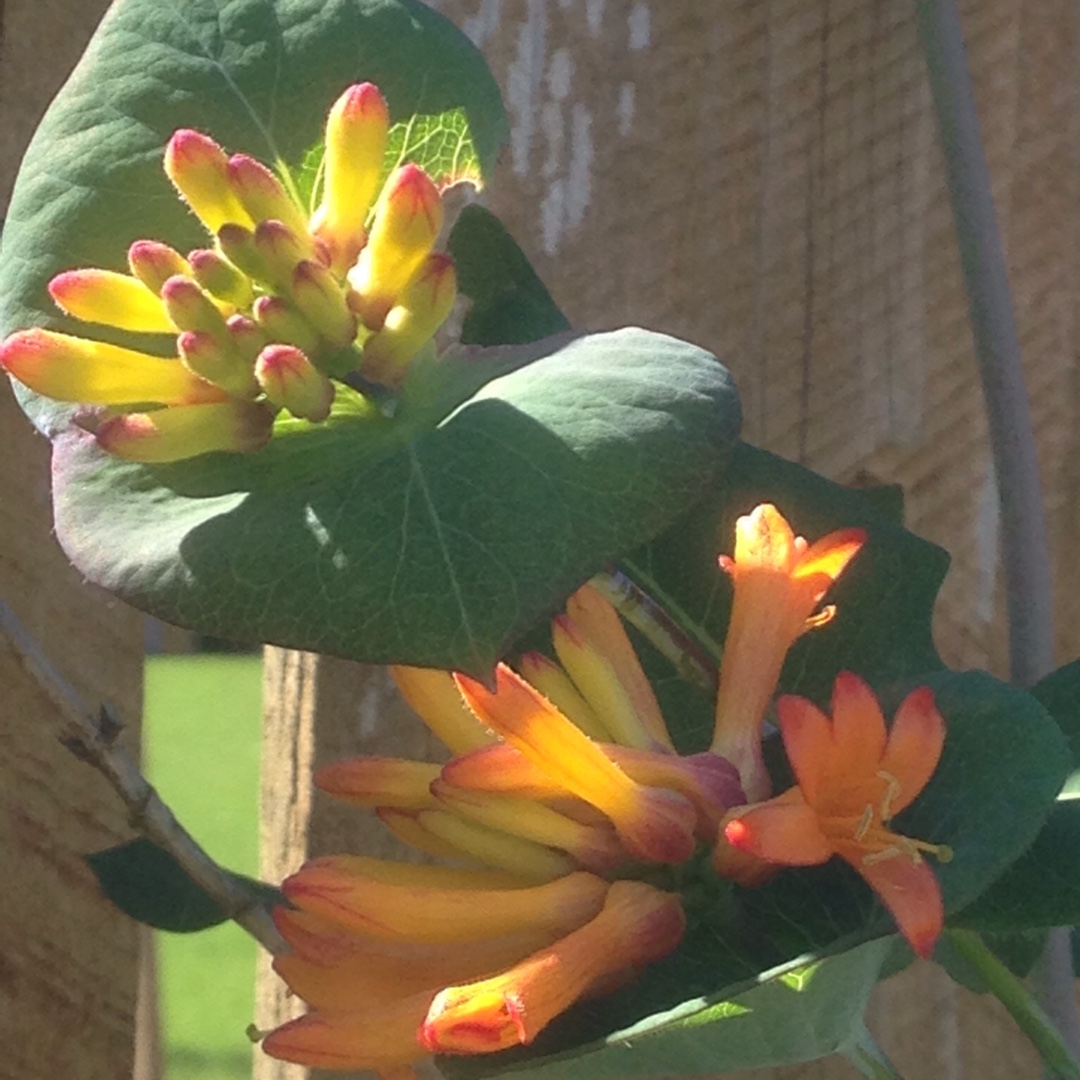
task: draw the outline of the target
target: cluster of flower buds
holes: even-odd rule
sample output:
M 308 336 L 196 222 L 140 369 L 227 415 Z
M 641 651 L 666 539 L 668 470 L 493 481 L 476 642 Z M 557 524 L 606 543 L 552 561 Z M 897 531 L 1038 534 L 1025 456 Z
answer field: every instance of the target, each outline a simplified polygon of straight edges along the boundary
M 265 446 L 278 411 L 318 424 L 330 415 L 338 380 L 354 372 L 370 383 L 394 388 L 448 315 L 457 295 L 456 273 L 449 255 L 434 250 L 444 220 L 440 190 L 420 166 L 406 163 L 383 176 L 390 124 L 387 104 L 375 85 L 350 86 L 332 107 L 326 124 L 322 200 L 310 219 L 293 194 L 269 168 L 246 154 L 229 155 L 210 137 L 192 130 L 177 130 L 166 146 L 164 168 L 177 191 L 212 236 L 212 246 L 183 254 L 156 240 L 139 240 L 128 250 L 128 274 L 96 268 L 63 272 L 48 284 L 53 299 L 66 314 L 83 321 L 146 335 L 176 335 L 176 357 L 168 359 L 98 341 L 41 329 L 17 332 L 0 345 L 0 366 L 33 390 L 54 399 L 110 408 L 96 423 L 96 441 L 109 452 L 133 460 L 162 463 L 216 450 L 247 452 Z
M 655 698 L 617 613 L 598 592 L 584 585 L 552 624 L 557 661 L 527 653 L 515 670 L 499 664 L 493 690 L 461 674 L 405 667 L 391 669 L 403 696 L 454 755 L 445 765 L 365 756 L 324 767 L 315 784 L 337 798 L 372 809 L 398 838 L 431 856 L 485 868 L 417 867 L 346 855 L 316 859 L 283 883 L 293 908 L 274 915 L 293 952 L 275 960 L 275 968 L 314 1011 L 274 1031 L 262 1044 L 269 1054 L 315 1066 L 395 1071 L 428 1053 L 483 1053 L 529 1042 L 556 1016 L 586 994 L 610 991 L 678 946 L 686 920 L 678 895 L 632 877 L 636 867 L 680 864 L 715 837 L 726 810 L 745 801 L 733 765 L 711 753 L 677 755 Z

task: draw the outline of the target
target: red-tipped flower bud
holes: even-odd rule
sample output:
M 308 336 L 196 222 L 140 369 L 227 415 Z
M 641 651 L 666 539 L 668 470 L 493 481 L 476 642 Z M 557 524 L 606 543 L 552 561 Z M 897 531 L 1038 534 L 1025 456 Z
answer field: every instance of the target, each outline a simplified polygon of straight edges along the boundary
M 258 282 L 270 284 L 270 274 L 261 256 L 255 247 L 253 230 L 232 224 L 227 224 L 218 231 L 217 237 L 218 245 L 225 257 L 245 275 Z
M 95 268 L 69 271 L 56 276 L 49 282 L 49 292 L 56 304 L 66 313 L 83 321 L 111 326 L 128 331 L 151 333 L 172 333 L 173 327 L 159 296 L 152 292 L 137 278 L 107 270 Z
M 307 321 L 288 301 L 276 296 L 262 296 L 255 301 L 253 313 L 258 324 L 272 341 L 287 343 L 307 353 L 312 353 L 317 349 L 319 342 L 319 334 Z
M 269 345 L 260 353 L 255 366 L 255 375 L 268 400 L 276 406 L 286 409 L 294 416 L 314 422 L 322 422 L 329 414 L 335 394 L 334 384 L 314 366 L 301 350 L 287 345 Z
M 211 138 L 193 130 L 181 129 L 174 133 L 166 147 L 164 162 L 165 171 L 181 196 L 210 232 L 215 233 L 227 222 L 251 226 L 252 220 L 231 186 L 228 173 L 228 160 L 220 146 Z
M 182 361 L 189 370 L 220 387 L 235 397 L 253 398 L 257 396 L 259 388 L 252 371 L 251 363 L 246 362 L 228 337 L 223 341 L 211 334 L 201 331 L 184 331 L 178 336 L 177 343 Z
M 311 325 L 334 347 L 344 347 L 355 339 L 357 331 L 357 321 L 346 301 L 342 287 L 327 268 L 311 260 L 303 260 L 297 265 L 292 277 L 291 290 L 296 305 Z
M 372 330 L 380 329 L 390 309 L 431 251 L 442 227 L 443 207 L 438 189 L 421 167 L 409 163 L 392 173 L 379 197 L 368 241 L 348 277 L 351 287 L 355 290 L 357 310 L 365 324 Z
M 131 413 L 113 417 L 100 425 L 95 437 L 99 445 L 109 453 L 128 460 L 147 463 L 165 463 L 184 459 L 215 451 L 253 452 L 265 446 L 271 435 L 273 416 L 264 405 L 249 402 L 229 401 L 224 403 L 172 407 L 145 413 Z
M 273 172 L 256 159 L 243 154 L 235 154 L 228 160 L 227 167 L 228 180 L 235 195 L 256 224 L 268 219 L 275 219 L 282 222 L 299 235 L 306 233 L 306 220 L 299 207 L 295 204 Z
M 223 341 L 227 332 L 224 318 L 213 301 L 193 279 L 181 276 L 176 276 L 168 280 L 162 288 L 161 298 L 172 322 L 179 331 L 199 331 L 208 333 Z
M 155 294 L 159 294 L 166 280 L 173 276 L 191 276 L 190 266 L 180 253 L 163 243 L 150 240 L 140 240 L 132 244 L 128 251 L 128 263 L 131 273 Z
M 238 313 L 230 317 L 227 321 L 227 330 L 233 345 L 246 362 L 253 364 L 261 351 L 269 342 L 265 333 L 255 321 L 245 315 Z
M 299 263 L 314 256 L 314 248 L 310 238 L 306 233 L 300 235 L 278 219 L 268 219 L 259 223 L 254 234 L 254 247 L 264 267 L 269 282 L 279 291 L 287 291 L 291 284 L 294 271 Z
M 189 253 L 189 260 L 195 280 L 209 293 L 219 301 L 239 307 L 248 307 L 253 299 L 253 292 L 249 278 L 227 259 L 216 251 L 199 249 Z
M 457 282 L 453 261 L 449 255 L 438 253 L 429 256 L 417 275 L 406 286 L 399 296 L 397 302 L 387 315 L 383 327 L 365 342 L 361 371 L 365 377 L 375 382 L 393 386 L 400 382 L 408 368 L 409 361 L 430 339 L 449 314 L 457 295 Z
M 340 278 L 355 260 L 364 243 L 364 222 L 378 189 L 389 128 L 389 112 L 384 97 L 372 83 L 364 83 L 350 86 L 332 106 L 327 120 L 323 200 L 312 221 L 312 229 L 330 248 L 333 270 Z

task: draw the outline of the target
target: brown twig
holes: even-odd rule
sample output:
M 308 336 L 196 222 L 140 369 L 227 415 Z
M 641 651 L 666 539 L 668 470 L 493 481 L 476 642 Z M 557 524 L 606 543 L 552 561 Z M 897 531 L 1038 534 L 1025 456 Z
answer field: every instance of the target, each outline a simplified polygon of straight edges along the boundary
M 107 779 L 127 808 L 132 826 L 170 854 L 195 883 L 232 919 L 274 955 L 287 951 L 287 946 L 274 924 L 266 904 L 254 896 L 216 862 L 183 827 L 118 740 L 124 726 L 110 706 L 89 707 L 56 668 L 8 605 L 0 598 L 0 631 L 7 638 L 23 668 L 53 703 L 62 718 L 61 743 L 79 759 L 93 766 Z

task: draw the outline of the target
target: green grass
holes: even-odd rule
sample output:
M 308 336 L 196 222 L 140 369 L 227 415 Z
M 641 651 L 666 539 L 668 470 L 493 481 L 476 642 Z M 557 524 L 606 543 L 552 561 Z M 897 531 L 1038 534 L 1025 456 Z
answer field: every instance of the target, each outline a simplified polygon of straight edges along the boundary
M 218 861 L 237 872 L 257 873 L 261 658 L 254 656 L 154 656 L 147 660 L 145 701 L 144 758 L 149 777 L 183 823 Z M 248 1080 L 251 1068 L 251 1048 L 244 1031 L 253 1018 L 255 944 L 231 922 L 196 935 L 156 934 L 159 999 L 167 1080 Z

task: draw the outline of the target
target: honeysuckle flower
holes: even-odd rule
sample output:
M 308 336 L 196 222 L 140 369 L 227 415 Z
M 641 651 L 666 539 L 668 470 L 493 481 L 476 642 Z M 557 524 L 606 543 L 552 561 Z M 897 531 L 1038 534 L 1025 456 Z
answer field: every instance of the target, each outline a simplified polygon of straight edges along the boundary
M 937 767 L 944 743 L 945 726 L 929 687 L 913 690 L 899 706 L 889 731 L 873 691 L 852 673 L 840 673 L 834 687 L 831 719 L 803 697 L 783 696 L 776 702 L 780 731 L 798 786 L 770 800 L 731 811 L 718 849 L 720 870 L 724 870 L 724 843 L 752 857 L 774 865 L 800 866 L 817 865 L 839 855 L 861 874 L 896 920 L 899 930 L 917 954 L 928 958 L 943 927 L 943 907 L 939 884 L 924 856 L 932 853 L 944 862 L 952 855 L 947 847 L 904 836 L 889 827 L 893 817 L 909 806 L 926 785 Z
M 736 764 L 748 799 L 765 799 L 773 790 L 760 753 L 762 726 L 789 648 L 805 631 L 825 624 L 834 614 L 833 607 L 818 610 L 824 596 L 866 541 L 866 531 L 856 528 L 840 529 L 811 544 L 795 534 L 784 517 L 772 504 L 762 504 L 737 521 L 734 557 L 720 556 L 720 566 L 732 577 L 734 596 L 719 676 L 715 729 L 711 750 Z
M 433 1000 L 422 1027 L 419 1041 L 430 1051 L 442 1053 L 484 1053 L 530 1043 L 539 1031 L 596 983 L 629 967 L 646 965 L 664 957 L 680 942 L 685 928 L 685 917 L 678 897 L 637 881 L 618 881 L 609 888 L 602 911 L 595 918 L 546 949 L 542 949 L 505 972 L 482 981 L 443 989 Z
M 571 598 L 555 625 L 567 638 L 568 669 L 535 653 L 522 658 L 521 669 L 537 676 L 558 704 L 504 663 L 497 667 L 491 689 L 461 674 L 407 667 L 390 669 L 404 696 L 453 754 L 445 765 L 366 756 L 319 769 L 314 781 L 324 792 L 374 811 L 396 837 L 442 861 L 441 866 L 412 866 L 348 855 L 312 860 L 282 886 L 297 911 L 277 913 L 294 953 L 276 961 L 277 970 L 314 1011 L 277 1029 L 263 1043 L 271 1055 L 323 1068 L 371 1068 L 388 1075 L 431 1052 L 484 1052 L 530 1041 L 543 1026 L 585 994 L 609 991 L 678 946 L 685 924 L 679 896 L 633 878 L 691 858 L 701 842 L 713 845 L 723 813 L 745 800 L 733 765 L 711 753 L 678 756 L 618 615 L 598 593 L 586 587 Z
M 156 240 L 138 240 L 128 249 L 128 274 L 101 268 L 70 269 L 53 278 L 48 288 L 59 309 L 81 322 L 155 337 L 147 352 L 39 329 L 17 332 L 0 345 L 0 366 L 38 394 L 98 409 L 80 412 L 78 420 L 110 454 L 146 462 L 167 462 L 214 451 L 254 452 L 266 444 L 281 411 L 314 424 L 327 420 L 340 382 L 396 388 L 449 313 L 458 292 L 451 257 L 433 250 L 444 219 L 440 189 L 420 166 L 410 163 L 394 169 L 379 192 L 390 122 L 386 101 L 372 84 L 350 86 L 332 107 L 327 121 L 322 200 L 310 219 L 290 184 L 252 156 L 228 153 L 208 135 L 185 128 L 174 133 L 164 150 L 164 170 L 177 192 L 210 234 L 211 245 L 183 254 Z M 162 360 L 160 335 L 176 338 L 175 355 Z

